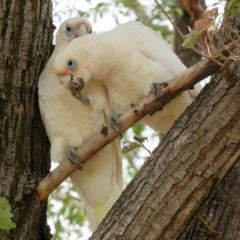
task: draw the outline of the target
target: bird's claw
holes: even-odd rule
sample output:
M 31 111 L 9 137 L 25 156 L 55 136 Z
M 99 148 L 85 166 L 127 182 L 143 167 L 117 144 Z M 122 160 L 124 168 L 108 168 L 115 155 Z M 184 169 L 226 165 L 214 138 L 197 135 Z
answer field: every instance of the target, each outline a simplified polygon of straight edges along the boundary
M 114 131 L 118 132 L 120 134 L 120 138 L 122 138 L 122 133 L 118 126 L 116 126 L 116 124 L 120 125 L 124 125 L 123 124 L 120 120 L 119 117 L 122 115 L 120 114 L 115 113 L 111 118 L 110 116 L 109 123 L 111 127 L 112 127 Z
M 88 96 L 80 95 L 82 96 L 78 96 L 80 97 L 78 98 L 80 102 L 82 102 L 84 105 L 89 106 L 91 102 Z
M 74 159 L 73 157 L 79 157 L 77 158 L 81 157 L 77 154 L 76 149 L 77 148 L 69 148 L 67 152 L 67 154 L 68 160 L 75 164 L 79 166 L 79 169 L 82 169 L 83 163 L 80 162 Z
M 160 95 L 162 99 L 166 102 L 167 102 L 166 97 L 165 99 L 164 94 L 162 90 L 163 84 L 155 83 L 152 85 L 152 90 L 154 93 L 159 95 L 159 97 Z
M 69 89 L 72 90 L 73 90 L 73 89 L 78 91 L 79 92 L 84 88 L 85 84 L 83 79 L 78 77 L 74 77 L 74 79 L 71 75 L 71 79 L 69 83 Z
M 77 99 L 82 103 L 87 106 L 89 106 L 91 102 L 88 96 L 82 95 L 81 92 L 76 91 L 78 90 L 72 89 L 71 88 L 71 92 L 74 98 L 75 97 Z
M 83 79 L 76 77 L 75 78 L 71 77 L 71 81 L 69 83 L 69 89 L 70 89 L 73 96 L 85 105 L 89 106 L 91 102 L 90 101 L 89 97 L 85 96 L 81 94 L 81 90 L 84 88 L 85 84 L 83 80 Z

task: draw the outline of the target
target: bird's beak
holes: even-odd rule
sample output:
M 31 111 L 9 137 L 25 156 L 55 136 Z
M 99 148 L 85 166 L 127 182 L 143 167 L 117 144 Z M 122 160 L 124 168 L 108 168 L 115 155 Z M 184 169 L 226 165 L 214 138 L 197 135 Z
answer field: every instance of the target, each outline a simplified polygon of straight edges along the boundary
M 81 24 L 79 28 L 76 29 L 76 36 L 79 37 L 83 36 L 84 35 L 88 34 L 87 27 L 85 24 Z
M 69 75 L 62 75 L 60 76 L 59 76 L 61 84 L 66 88 L 69 89 L 69 83 L 71 80 L 71 76 Z

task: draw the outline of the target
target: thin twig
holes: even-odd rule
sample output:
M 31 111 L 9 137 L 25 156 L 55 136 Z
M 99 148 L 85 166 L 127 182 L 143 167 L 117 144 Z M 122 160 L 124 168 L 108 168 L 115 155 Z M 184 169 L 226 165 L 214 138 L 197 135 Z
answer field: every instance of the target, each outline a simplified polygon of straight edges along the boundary
M 219 235 L 219 232 L 212 227 L 208 222 L 203 219 L 203 216 L 202 218 L 199 214 L 198 217 L 198 218 L 203 224 L 207 229 L 207 233 L 211 236 L 215 236 Z
M 236 60 L 237 62 L 236 56 L 234 56 L 232 52 L 228 50 L 226 50 L 231 57 L 231 58 Z M 221 46 L 226 46 L 223 42 L 220 37 L 217 36 L 218 41 L 223 45 Z M 235 41 L 234 40 L 234 42 L 235 42 Z M 229 59 L 229 56 L 228 57 Z
M 141 146 L 151 155 L 152 154 L 145 146 L 142 142 L 140 142 Z
M 158 1 L 159 0 L 154 0 L 165 15 L 169 20 L 174 27 L 177 31 L 179 35 L 183 38 L 184 38 L 184 36 L 172 20 L 166 12 L 162 7 Z M 215 62 L 217 64 L 222 68 L 223 68 L 223 65 L 219 62 L 215 60 L 212 56 L 209 56 L 201 52 L 195 48 L 191 48 L 192 50 L 201 56 L 211 60 Z M 196 44 L 202 46 L 198 43 L 196 43 Z
M 183 38 L 184 38 L 184 36 L 175 24 L 166 12 L 162 7 L 158 1 L 159 0 L 154 0 L 165 15 L 169 20 L 174 27 L 177 31 L 179 35 Z
M 135 136 L 134 135 L 134 140 L 136 140 L 139 144 L 140 142 L 140 144 L 151 156 L 152 153 L 147 149 L 143 143 L 143 141 L 147 140 L 147 138 L 142 138 Z

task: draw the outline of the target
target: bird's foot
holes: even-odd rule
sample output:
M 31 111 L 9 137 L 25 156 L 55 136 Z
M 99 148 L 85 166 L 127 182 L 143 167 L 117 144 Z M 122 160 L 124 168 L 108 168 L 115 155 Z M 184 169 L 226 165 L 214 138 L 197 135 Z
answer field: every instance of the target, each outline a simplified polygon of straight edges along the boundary
M 80 95 L 82 96 L 78 96 L 80 97 L 78 98 L 80 102 L 82 102 L 84 105 L 89 106 L 91 102 L 88 96 L 84 95 Z
M 166 102 L 167 102 L 166 98 L 164 96 L 164 92 L 163 94 L 162 87 L 166 86 L 164 85 L 168 83 L 158 84 L 160 83 L 154 83 L 152 86 L 151 91 L 152 89 L 152 93 L 153 92 L 157 95 L 161 96 L 162 99 Z
M 81 90 L 83 89 L 85 84 L 83 80 L 83 79 L 76 77 L 73 78 L 71 75 L 71 81 L 69 83 L 69 89 L 70 89 L 73 96 L 85 105 L 89 106 L 91 102 L 90 101 L 89 97 L 85 96 L 81 94 Z
M 71 89 L 71 92 L 73 96 L 74 97 L 80 101 L 82 103 L 87 106 L 89 106 L 91 102 L 88 96 L 82 95 L 80 91 L 79 93 L 76 89 Z
M 119 116 L 120 118 L 121 114 L 115 113 L 111 118 L 110 116 L 109 123 L 111 127 L 112 127 L 114 131 L 118 132 L 120 134 L 120 138 L 122 138 L 122 133 L 118 126 L 115 125 L 117 124 L 121 126 L 124 124 L 120 121 Z
M 82 169 L 83 163 L 80 162 L 74 159 L 73 157 L 79 157 L 77 158 L 81 157 L 77 154 L 76 149 L 78 148 L 72 147 L 74 148 L 69 148 L 67 152 L 67 154 L 68 160 L 75 164 L 79 166 L 79 169 Z

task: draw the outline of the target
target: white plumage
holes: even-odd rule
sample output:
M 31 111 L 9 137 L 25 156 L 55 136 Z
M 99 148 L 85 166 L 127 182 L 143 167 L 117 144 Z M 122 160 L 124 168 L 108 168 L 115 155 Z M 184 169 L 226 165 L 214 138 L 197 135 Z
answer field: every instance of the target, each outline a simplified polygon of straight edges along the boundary
M 164 83 L 185 70 L 186 68 L 172 50 L 163 38 L 158 33 L 138 22 L 131 21 L 118 26 L 112 30 L 98 35 L 89 35 L 85 36 L 80 39 L 75 39 L 64 47 L 57 57 L 54 66 L 57 74 L 60 75 L 63 84 L 67 85 L 70 79 L 63 75 L 70 75 L 81 78 L 86 83 L 93 79 L 101 81 L 107 87 L 111 105 L 116 114 L 124 111 L 129 107 L 131 103 L 136 103 L 142 98 L 148 95 L 151 90 L 153 83 Z M 201 89 L 201 85 L 197 84 L 194 90 L 186 91 L 166 105 L 162 111 L 155 113 L 152 117 L 147 116 L 141 121 L 155 130 L 165 134 L 179 116 L 193 100 Z M 74 69 L 69 66 L 69 59 L 78 67 Z
M 66 156 L 69 147 L 79 147 L 87 140 L 96 133 L 101 131 L 103 124 L 107 124 L 108 119 L 112 112 L 109 103 L 107 91 L 100 81 L 92 81 L 84 87 L 84 94 L 88 94 L 95 103 L 90 106 L 86 106 L 73 97 L 70 91 L 62 85 L 59 78 L 53 70 L 53 63 L 57 54 L 64 44 L 68 43 L 78 36 L 81 36 L 91 32 L 91 24 L 84 18 L 69 19 L 62 23 L 57 34 L 56 44 L 55 49 L 44 70 L 39 77 L 38 90 L 39 88 L 39 104 L 42 117 L 47 133 L 51 143 L 51 160 L 61 162 Z M 84 164 L 82 170 L 75 171 L 70 177 L 85 206 L 87 214 L 92 230 L 95 230 L 102 219 L 117 199 L 122 191 L 122 169 L 120 145 L 119 140 L 115 140 L 95 155 Z

